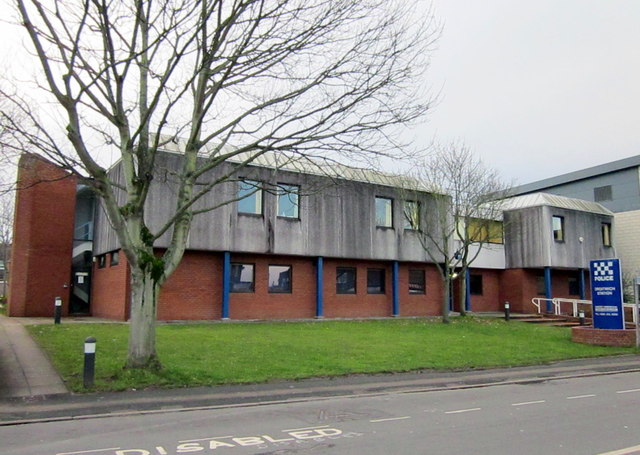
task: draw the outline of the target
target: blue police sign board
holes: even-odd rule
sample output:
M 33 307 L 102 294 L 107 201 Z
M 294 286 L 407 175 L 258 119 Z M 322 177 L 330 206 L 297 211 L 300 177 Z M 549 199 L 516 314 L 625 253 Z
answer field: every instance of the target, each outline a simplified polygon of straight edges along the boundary
M 593 309 L 593 314 L 594 328 L 607 329 L 624 329 L 623 294 L 620 263 L 619 259 L 608 259 L 604 260 L 595 260 L 590 262 L 590 269 Z

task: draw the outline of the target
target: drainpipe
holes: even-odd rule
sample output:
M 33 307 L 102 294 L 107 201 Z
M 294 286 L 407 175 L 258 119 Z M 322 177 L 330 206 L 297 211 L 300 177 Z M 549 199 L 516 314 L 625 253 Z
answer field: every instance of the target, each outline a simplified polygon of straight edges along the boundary
M 399 265 L 398 261 L 394 261 L 392 268 L 392 284 L 393 312 L 393 316 L 395 317 L 399 316 L 400 305 L 399 298 Z
M 551 267 L 544 267 L 545 290 L 545 296 L 547 300 L 546 303 L 546 312 L 551 314 L 552 310 L 552 303 L 550 299 L 552 299 L 552 294 L 551 271 Z
M 317 257 L 316 266 L 316 318 L 324 318 L 323 303 L 324 292 L 323 285 L 323 257 Z
M 229 302 L 231 279 L 231 267 L 230 252 L 226 251 L 225 250 L 223 258 L 223 281 L 222 304 L 222 319 L 225 320 L 229 319 Z

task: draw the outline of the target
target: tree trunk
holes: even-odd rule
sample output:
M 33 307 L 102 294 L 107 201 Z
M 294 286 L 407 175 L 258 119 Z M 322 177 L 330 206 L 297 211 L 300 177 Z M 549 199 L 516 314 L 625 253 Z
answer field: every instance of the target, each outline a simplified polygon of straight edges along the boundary
M 444 285 L 442 307 L 442 323 L 450 323 L 449 317 L 450 299 L 450 295 L 451 279 L 447 272 L 447 276 L 443 281 Z
M 459 294 L 460 302 L 459 300 L 460 310 L 460 315 L 465 317 L 467 313 L 466 310 L 467 286 L 466 273 L 466 269 L 462 269 L 458 276 L 459 282 Z
M 159 369 L 160 365 L 155 348 L 155 324 L 157 312 L 157 306 L 160 287 L 157 281 L 153 277 L 151 268 L 146 266 L 144 270 L 135 270 L 132 266 L 131 277 L 131 303 L 129 348 L 126 368 L 140 368 Z

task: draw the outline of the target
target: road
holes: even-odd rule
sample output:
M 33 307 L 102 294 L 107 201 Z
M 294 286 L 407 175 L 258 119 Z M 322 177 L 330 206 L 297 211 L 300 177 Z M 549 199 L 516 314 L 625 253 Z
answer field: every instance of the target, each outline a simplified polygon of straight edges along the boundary
M 381 394 L 344 398 L 328 398 L 292 403 L 181 411 L 168 409 L 144 415 L 113 416 L 0 427 L 0 454 L 5 455 L 95 455 L 258 454 L 266 455 L 285 454 L 493 454 L 640 454 L 640 373 L 622 373 L 590 377 L 441 391 Z

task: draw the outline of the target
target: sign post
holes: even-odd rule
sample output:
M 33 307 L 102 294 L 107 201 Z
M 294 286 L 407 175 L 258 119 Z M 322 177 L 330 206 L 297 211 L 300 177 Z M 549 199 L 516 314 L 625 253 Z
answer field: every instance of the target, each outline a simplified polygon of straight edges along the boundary
M 590 262 L 590 269 L 593 306 L 593 318 L 594 328 L 605 329 L 625 329 L 623 305 L 623 293 L 621 271 L 620 263 L 619 259 L 607 259 L 605 260 L 594 260 Z

